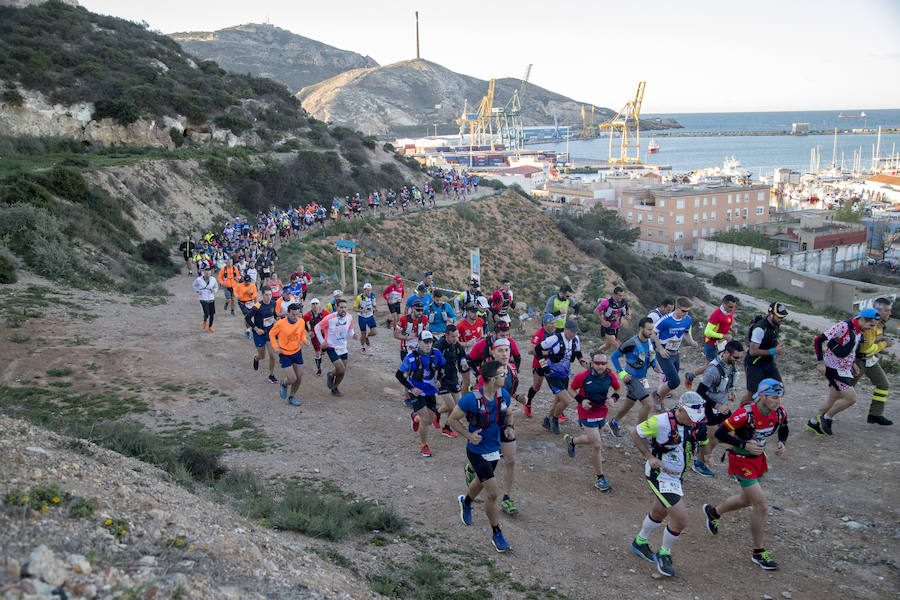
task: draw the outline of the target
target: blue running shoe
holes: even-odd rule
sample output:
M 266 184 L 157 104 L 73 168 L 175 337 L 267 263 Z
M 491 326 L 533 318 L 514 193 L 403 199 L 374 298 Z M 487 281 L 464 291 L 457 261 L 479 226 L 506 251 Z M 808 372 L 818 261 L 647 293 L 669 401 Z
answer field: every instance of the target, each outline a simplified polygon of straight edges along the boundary
M 576 449 L 573 436 L 567 433 L 564 437 L 564 441 L 567 448 L 567 452 L 569 456 L 574 458 L 576 451 Z
M 510 546 L 503 536 L 502 532 L 498 530 L 498 532 L 492 535 L 492 542 L 497 552 L 502 553 L 510 550 Z
M 295 397 L 291 396 L 288 400 L 289 404 L 293 406 L 297 407 L 301 406 L 301 403 Z
M 465 502 L 465 495 L 458 496 L 458 501 L 460 508 L 460 516 L 462 521 L 465 526 L 470 526 L 472 522 L 472 510 L 471 505 L 467 505 Z
M 287 397 L 287 388 L 286 384 L 282 381 L 281 383 L 280 381 L 280 396 L 284 399 L 288 398 Z
M 608 482 L 605 477 L 601 475 L 595 482 L 594 487 L 602 491 L 608 491 L 611 489 L 611 485 Z
M 609 421 L 609 428 L 613 435 L 618 438 L 622 437 L 619 427 L 619 422 L 614 418 Z
M 702 461 L 698 460 L 694 460 L 692 466 L 692 470 L 697 473 L 703 476 L 708 477 L 715 477 L 715 473 Z
M 655 553 L 650 548 L 649 544 L 647 542 L 639 543 L 636 539 L 631 542 L 630 548 L 640 557 L 648 562 L 655 563 Z

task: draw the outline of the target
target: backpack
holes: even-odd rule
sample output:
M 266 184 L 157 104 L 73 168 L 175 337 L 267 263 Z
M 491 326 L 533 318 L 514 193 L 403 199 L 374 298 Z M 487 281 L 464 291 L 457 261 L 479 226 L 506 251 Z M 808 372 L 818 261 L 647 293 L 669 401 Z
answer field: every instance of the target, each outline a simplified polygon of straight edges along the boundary
M 410 373 L 409 380 L 421 382 L 423 381 L 425 367 L 420 354 L 417 350 L 412 352 L 415 363 L 415 369 Z M 434 351 L 433 349 L 429 356 L 428 371 L 437 379 L 437 374 L 434 369 Z
M 838 339 L 829 339 L 827 345 L 828 349 L 838 358 L 847 358 L 856 345 L 857 335 L 852 320 L 846 320 L 845 322 L 848 327 L 848 332 L 851 336 L 850 340 L 845 344 L 841 344 Z
M 742 435 L 738 435 L 739 439 L 745 440 L 749 440 L 753 438 L 753 434 L 755 430 L 752 408 L 752 406 L 757 402 L 753 400 L 748 400 L 740 405 L 748 414 L 750 417 L 745 425 L 734 433 L 737 434 L 746 430 L 747 434 L 746 439 Z M 779 428 L 786 423 L 786 414 L 782 406 L 779 405 L 776 410 L 777 422 L 773 435 L 776 434 Z
M 472 413 L 467 413 L 466 417 L 469 425 L 482 430 L 491 424 L 490 413 L 487 408 L 486 399 L 483 392 L 483 388 L 480 387 L 472 392 L 476 395 L 478 412 Z M 495 421 L 501 428 L 505 426 L 505 411 L 501 412 L 500 407 L 502 396 L 502 392 L 498 391 L 500 398 L 495 401 L 496 409 L 496 417 Z
M 664 442 L 654 439 L 651 444 L 651 453 L 657 458 L 661 459 L 663 455 L 669 452 L 682 443 L 677 427 L 679 425 L 676 419 L 675 414 L 677 409 L 671 409 L 665 413 L 669 419 L 670 429 L 670 436 L 668 440 Z M 694 445 L 699 442 L 699 435 L 701 428 L 705 430 L 705 425 L 701 424 L 690 428 L 688 442 Z

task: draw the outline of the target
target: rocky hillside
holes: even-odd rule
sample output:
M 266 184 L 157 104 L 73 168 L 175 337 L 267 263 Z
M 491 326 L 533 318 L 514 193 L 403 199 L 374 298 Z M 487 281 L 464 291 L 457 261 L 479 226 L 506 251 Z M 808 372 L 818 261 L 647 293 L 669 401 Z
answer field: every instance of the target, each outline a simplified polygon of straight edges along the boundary
M 322 120 L 343 124 L 370 134 L 418 135 L 437 122 L 441 131 L 456 131 L 455 121 L 463 111 L 464 101 L 468 100 L 469 108 L 477 107 L 488 88 L 487 81 L 454 72 L 438 64 L 426 60 L 414 59 L 383 66 L 352 70 L 303 89 L 297 95 L 308 113 Z M 523 106 L 523 122 L 527 125 L 552 124 L 556 118 L 560 124 L 581 124 L 581 102 L 530 84 L 526 91 Z M 521 79 L 503 78 L 495 81 L 495 106 L 504 107 L 521 84 Z M 669 119 L 647 119 L 641 123 L 645 129 L 680 127 L 676 121 Z M 595 109 L 594 120 L 598 123 L 615 115 L 614 111 L 603 107 Z
M 268 24 L 255 24 L 251 23 L 209 32 L 183 32 L 168 34 L 189 53 L 203 60 L 213 60 L 227 70 L 236 73 L 250 73 L 255 76 L 269 78 L 285 84 L 292 93 L 351 69 L 379 66 L 372 58 L 337 48 Z

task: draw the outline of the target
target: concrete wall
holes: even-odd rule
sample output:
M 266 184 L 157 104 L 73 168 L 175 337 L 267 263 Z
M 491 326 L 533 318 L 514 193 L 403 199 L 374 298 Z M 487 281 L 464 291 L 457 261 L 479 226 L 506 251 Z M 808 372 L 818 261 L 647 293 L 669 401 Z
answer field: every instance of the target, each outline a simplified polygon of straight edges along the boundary
M 702 260 L 706 260 L 732 266 L 753 269 L 760 268 L 770 257 L 769 251 L 753 247 L 717 242 L 704 239 L 698 240 L 697 257 Z
M 766 261 L 777 267 L 821 275 L 835 275 L 863 267 L 866 263 L 866 249 L 864 243 L 858 243 L 844 246 L 839 246 L 772 256 Z
M 871 307 L 876 298 L 887 297 L 893 300 L 900 294 L 900 289 L 883 286 L 878 286 L 834 277 L 802 273 L 777 267 L 770 264 L 764 264 L 761 269 L 761 287 L 775 289 L 808 300 L 815 308 L 823 308 L 833 306 L 855 314 L 863 308 Z

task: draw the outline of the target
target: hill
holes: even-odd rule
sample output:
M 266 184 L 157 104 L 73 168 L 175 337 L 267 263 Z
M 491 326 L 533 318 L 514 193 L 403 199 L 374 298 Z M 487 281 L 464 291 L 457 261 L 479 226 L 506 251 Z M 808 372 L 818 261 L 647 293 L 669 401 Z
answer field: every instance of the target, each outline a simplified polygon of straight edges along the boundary
M 372 58 L 350 51 L 342 50 L 315 40 L 298 35 L 270 24 L 258 24 L 250 23 L 209 32 L 182 32 L 169 34 L 185 51 L 203 60 L 214 60 L 223 68 L 234 73 L 249 73 L 255 76 L 269 78 L 285 84 L 292 94 L 305 87 L 314 84 L 351 69 L 373 67 L 379 65 Z
M 463 111 L 464 100 L 468 100 L 468 108 L 476 107 L 488 90 L 488 82 L 452 71 L 428 60 L 414 59 L 383 66 L 352 70 L 303 89 L 297 95 L 307 112 L 319 119 L 342 124 L 372 134 L 419 135 L 437 122 L 441 131 L 458 131 L 455 121 Z M 528 85 L 521 111 L 525 125 L 552 124 L 556 118 L 560 124 L 577 124 L 580 128 L 582 103 L 534 85 Z M 495 106 L 503 106 L 522 83 L 518 78 L 503 78 L 495 80 Z M 641 128 L 652 129 L 681 127 L 672 119 L 644 119 Z M 614 117 L 615 112 L 607 108 L 599 108 L 594 112 L 595 123 Z

